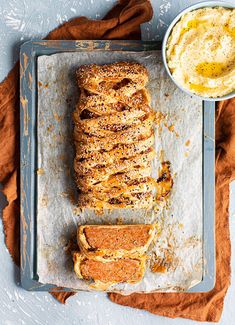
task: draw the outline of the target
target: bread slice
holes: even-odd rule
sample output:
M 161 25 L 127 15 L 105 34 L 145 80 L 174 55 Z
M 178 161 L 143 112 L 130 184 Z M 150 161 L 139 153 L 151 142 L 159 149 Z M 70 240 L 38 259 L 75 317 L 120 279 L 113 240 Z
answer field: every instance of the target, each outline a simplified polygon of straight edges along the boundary
M 144 254 L 147 250 L 149 246 L 153 239 L 155 232 L 155 225 L 149 224 L 137 224 L 133 225 L 90 225 L 80 226 L 77 231 L 77 237 L 78 245 L 82 253 L 88 255 L 96 255 L 96 257 L 115 257 L 132 256 L 138 257 Z
M 105 290 L 112 285 L 125 282 L 134 284 L 142 280 L 145 272 L 146 256 L 143 256 L 139 258 L 128 257 L 124 258 L 109 258 L 97 259 L 96 256 L 89 256 L 82 254 L 78 252 L 74 252 L 73 256 L 74 264 L 74 269 L 76 274 L 79 278 L 87 281 L 91 281 L 94 283 L 93 287 L 98 290 Z

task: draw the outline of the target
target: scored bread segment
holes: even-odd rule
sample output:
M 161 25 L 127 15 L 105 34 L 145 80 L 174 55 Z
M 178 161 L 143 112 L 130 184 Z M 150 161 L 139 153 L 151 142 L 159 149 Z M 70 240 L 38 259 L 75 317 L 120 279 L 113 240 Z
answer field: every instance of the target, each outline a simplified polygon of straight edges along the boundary
M 139 258 L 130 258 L 132 257 L 125 258 L 113 259 L 107 258 L 102 260 L 98 259 L 94 256 L 89 256 L 85 255 L 75 252 L 73 255 L 74 265 L 74 269 L 78 278 L 83 279 L 87 281 L 94 281 L 96 289 L 104 289 L 105 284 L 108 287 L 114 284 L 119 283 L 129 283 L 133 284 L 138 282 L 142 279 L 145 272 L 146 264 L 146 256 L 142 256 Z
M 147 250 L 149 246 L 153 239 L 155 232 L 155 225 L 147 224 L 141 224 L 137 225 L 90 225 L 80 226 L 77 231 L 77 239 L 78 245 L 81 251 L 85 254 L 100 256 L 110 256 L 114 257 L 131 256 L 139 256 L 144 254 Z

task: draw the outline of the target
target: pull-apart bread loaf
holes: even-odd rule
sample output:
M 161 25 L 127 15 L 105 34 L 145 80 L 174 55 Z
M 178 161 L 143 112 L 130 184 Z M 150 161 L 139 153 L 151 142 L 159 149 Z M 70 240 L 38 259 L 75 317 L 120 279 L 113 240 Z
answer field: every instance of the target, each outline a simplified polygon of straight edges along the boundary
M 96 289 L 103 289 L 115 284 L 124 282 L 129 283 L 135 283 L 141 281 L 145 272 L 147 255 L 145 254 L 155 235 L 155 225 L 145 225 L 88 225 L 79 227 L 77 233 L 77 239 L 80 252 L 73 253 L 74 265 L 74 269 L 78 277 L 85 280 L 92 280 L 95 284 Z
M 153 191 L 155 183 L 151 176 L 151 161 L 155 155 L 153 147 L 154 139 L 153 123 L 154 115 L 150 105 L 150 97 L 145 87 L 148 80 L 148 74 L 146 68 L 140 64 L 131 62 L 119 62 L 113 64 L 100 66 L 95 64 L 82 66 L 77 70 L 77 80 L 81 93 L 74 115 L 74 138 L 76 150 L 74 165 L 77 185 L 80 191 L 79 202 L 80 207 L 97 209 L 128 208 L 151 208 L 153 203 Z

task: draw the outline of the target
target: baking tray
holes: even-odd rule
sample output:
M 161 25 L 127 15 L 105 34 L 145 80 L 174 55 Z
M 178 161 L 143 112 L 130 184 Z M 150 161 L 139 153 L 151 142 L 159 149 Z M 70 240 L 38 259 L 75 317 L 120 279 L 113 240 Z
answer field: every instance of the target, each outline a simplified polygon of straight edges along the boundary
M 21 270 L 21 284 L 24 289 L 32 291 L 46 291 L 50 290 L 63 291 L 71 291 L 71 288 L 57 288 L 53 285 L 49 284 L 43 284 L 38 281 L 37 268 L 37 174 L 37 61 L 37 57 L 41 55 L 49 55 L 61 52 L 88 51 L 100 51 L 104 50 L 117 51 L 144 51 L 161 50 L 161 42 L 129 41 L 52 41 L 36 40 L 24 43 L 21 47 L 20 56 L 20 149 L 21 155 L 20 159 L 21 173 L 20 179 L 21 189 L 20 199 L 21 207 Z M 213 289 L 215 280 L 215 183 L 215 102 L 202 102 L 203 108 L 203 163 L 202 167 L 203 183 L 203 277 L 201 282 L 185 292 L 206 292 Z

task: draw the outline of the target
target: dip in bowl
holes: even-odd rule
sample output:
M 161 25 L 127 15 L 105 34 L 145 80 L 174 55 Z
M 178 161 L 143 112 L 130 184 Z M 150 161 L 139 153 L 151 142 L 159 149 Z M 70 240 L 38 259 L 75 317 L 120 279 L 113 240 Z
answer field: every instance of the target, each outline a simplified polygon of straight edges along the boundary
M 220 3 L 217 7 L 218 2 L 212 2 L 213 7 L 208 6 L 208 2 L 195 5 L 187 9 L 177 16 L 168 30 L 164 39 L 163 46 L 163 58 L 167 71 L 175 83 L 182 89 L 189 93 L 197 95 L 204 99 L 219 100 L 235 96 L 235 9 L 231 7 L 225 7 L 226 3 Z

